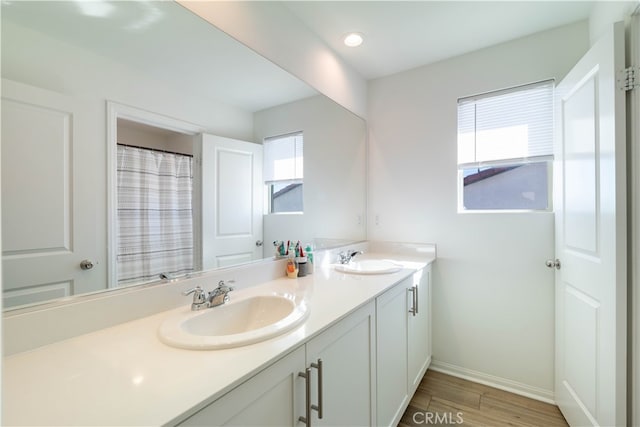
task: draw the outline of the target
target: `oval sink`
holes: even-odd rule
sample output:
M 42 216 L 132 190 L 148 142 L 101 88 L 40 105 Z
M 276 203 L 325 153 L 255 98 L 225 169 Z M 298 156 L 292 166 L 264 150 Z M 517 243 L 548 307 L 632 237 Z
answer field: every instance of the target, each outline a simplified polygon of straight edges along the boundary
M 227 303 L 223 305 L 199 311 L 181 311 L 167 318 L 161 325 L 159 332 L 159 337 L 164 343 L 178 348 L 207 350 L 237 347 L 262 341 L 276 336 L 292 329 L 306 319 L 308 309 L 304 303 L 296 303 L 294 299 L 279 295 L 266 295 L 264 296 L 255 296 Z
M 403 267 L 390 261 L 384 260 L 363 260 L 361 261 L 353 261 L 348 264 L 339 264 L 334 266 L 336 270 L 341 272 L 353 274 L 388 274 L 400 271 Z

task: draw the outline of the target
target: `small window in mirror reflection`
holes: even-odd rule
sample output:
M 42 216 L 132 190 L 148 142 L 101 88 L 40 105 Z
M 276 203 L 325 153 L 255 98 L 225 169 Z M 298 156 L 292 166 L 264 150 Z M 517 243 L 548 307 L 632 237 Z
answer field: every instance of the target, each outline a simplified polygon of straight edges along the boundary
M 301 131 L 296 133 L 266 138 L 264 142 L 264 180 L 267 193 L 266 199 L 268 204 L 266 211 L 270 213 L 303 213 L 303 135 Z

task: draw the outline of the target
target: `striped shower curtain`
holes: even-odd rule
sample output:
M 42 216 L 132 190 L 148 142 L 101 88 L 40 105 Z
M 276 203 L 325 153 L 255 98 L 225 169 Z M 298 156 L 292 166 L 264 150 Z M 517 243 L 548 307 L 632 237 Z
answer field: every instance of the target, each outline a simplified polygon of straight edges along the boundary
M 118 242 L 117 263 L 118 285 L 138 283 L 159 279 L 159 274 L 181 275 L 193 271 L 192 167 L 192 157 L 184 155 L 119 145 L 117 147 L 117 198 Z

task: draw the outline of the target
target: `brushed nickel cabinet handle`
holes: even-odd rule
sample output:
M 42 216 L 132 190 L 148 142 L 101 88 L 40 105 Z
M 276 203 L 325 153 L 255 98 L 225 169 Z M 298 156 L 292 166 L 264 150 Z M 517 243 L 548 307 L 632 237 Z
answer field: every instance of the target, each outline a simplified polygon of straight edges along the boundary
M 317 387 L 318 391 L 318 405 L 313 405 L 310 407 L 318 412 L 318 418 L 321 419 L 323 418 L 323 364 L 322 359 L 318 359 L 316 363 L 311 363 L 311 367 L 318 369 L 318 383 Z
M 311 402 L 311 367 L 305 369 L 305 373 L 299 371 L 298 376 L 305 379 L 305 416 L 299 416 L 299 421 L 305 424 L 309 427 L 311 427 L 311 411 L 312 407 Z
M 414 303 L 415 311 L 416 316 L 419 312 L 419 286 L 417 285 L 414 286 L 415 292 L 414 290 L 415 301 Z
M 412 306 L 409 310 L 409 314 L 410 313 L 414 316 L 416 316 L 417 312 L 416 305 L 416 289 L 413 285 L 413 287 L 406 289 L 409 290 L 407 291 L 412 293 Z

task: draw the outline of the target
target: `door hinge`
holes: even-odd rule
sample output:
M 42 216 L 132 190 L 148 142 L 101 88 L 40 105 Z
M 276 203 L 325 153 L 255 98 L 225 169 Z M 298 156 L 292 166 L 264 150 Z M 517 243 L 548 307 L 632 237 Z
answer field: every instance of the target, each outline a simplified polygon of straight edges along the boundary
M 617 82 L 618 89 L 625 91 L 629 91 L 634 89 L 640 87 L 640 67 L 635 67 L 631 66 L 619 71 L 618 75 Z

